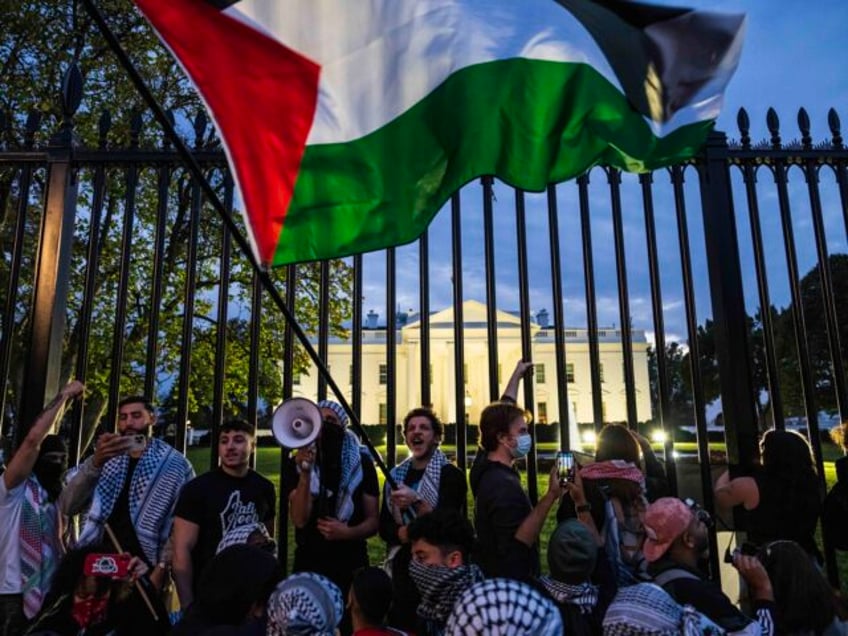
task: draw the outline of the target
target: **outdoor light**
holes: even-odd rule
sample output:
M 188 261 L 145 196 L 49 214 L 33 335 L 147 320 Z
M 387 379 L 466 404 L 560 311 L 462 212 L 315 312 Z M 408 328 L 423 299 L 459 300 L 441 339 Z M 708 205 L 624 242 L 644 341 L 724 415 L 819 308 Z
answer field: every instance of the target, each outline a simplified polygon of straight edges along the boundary
M 466 390 L 464 400 L 464 405 L 466 409 L 470 408 L 472 404 L 472 398 L 469 391 Z
M 667 433 L 662 429 L 656 429 L 651 433 L 651 438 L 654 443 L 665 444 L 668 439 Z
M 596 443 L 596 434 L 594 430 L 587 430 L 581 433 L 581 440 L 583 444 L 588 445 L 594 446 Z

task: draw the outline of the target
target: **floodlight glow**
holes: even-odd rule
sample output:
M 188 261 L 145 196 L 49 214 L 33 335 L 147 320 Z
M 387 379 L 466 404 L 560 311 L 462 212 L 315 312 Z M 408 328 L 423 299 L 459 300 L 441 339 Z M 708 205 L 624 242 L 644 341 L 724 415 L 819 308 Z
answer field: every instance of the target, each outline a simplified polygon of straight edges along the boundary
M 581 433 L 581 440 L 583 444 L 588 445 L 594 446 L 596 443 L 596 434 L 594 430 L 588 430 Z
M 665 444 L 668 439 L 668 436 L 665 430 L 660 429 L 656 429 L 651 433 L 651 438 L 654 443 Z

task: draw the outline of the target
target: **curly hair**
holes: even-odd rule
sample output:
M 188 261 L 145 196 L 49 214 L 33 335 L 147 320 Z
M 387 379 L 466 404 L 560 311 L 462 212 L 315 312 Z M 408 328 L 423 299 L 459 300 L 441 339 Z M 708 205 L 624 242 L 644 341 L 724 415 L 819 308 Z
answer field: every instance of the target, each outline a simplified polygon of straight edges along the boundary
M 419 407 L 411 410 L 407 413 L 403 420 L 403 432 L 406 433 L 408 428 L 409 422 L 415 417 L 424 417 L 428 419 L 436 437 L 441 438 L 443 431 L 443 427 L 442 423 L 434 411 L 426 407 Z

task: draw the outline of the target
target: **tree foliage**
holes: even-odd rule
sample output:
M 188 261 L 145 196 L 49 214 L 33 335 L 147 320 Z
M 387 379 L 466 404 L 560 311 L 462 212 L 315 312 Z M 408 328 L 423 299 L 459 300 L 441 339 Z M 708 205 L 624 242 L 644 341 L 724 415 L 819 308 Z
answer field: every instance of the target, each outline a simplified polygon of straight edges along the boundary
M 79 191 L 69 295 L 63 377 L 73 375 L 83 337 L 88 344 L 85 428 L 88 438 L 106 411 L 110 379 L 119 373 L 121 394 L 140 393 L 147 377 L 154 379 L 155 395 L 174 416 L 182 355 L 191 352 L 191 371 L 186 399 L 193 425 L 210 424 L 218 329 L 226 329 L 225 412 L 242 416 L 248 397 L 252 272 L 244 255 L 234 254 L 228 284 L 226 324 L 218 325 L 219 275 L 223 225 L 209 205 L 202 205 L 190 347 L 183 340 L 192 206 L 198 187 L 178 163 L 166 168 L 161 164 L 79 164 Z M 84 84 L 82 105 L 72 121 L 79 148 L 100 148 L 118 152 L 137 147 L 160 149 L 168 144 L 121 67 L 78 2 L 46 3 L 23 0 L 4 14 L 4 29 L 0 36 L 0 150 L 46 146 L 64 118 L 58 96 L 63 73 L 72 62 L 80 67 Z M 22 164 L 0 163 L 0 276 L 8 281 L 13 250 L 22 249 L 22 275 L 14 296 L 8 299 L 5 287 L 0 291 L 0 307 L 14 302 L 14 323 L 3 337 L 13 341 L 6 418 L 13 420 L 22 388 L 35 254 L 47 176 L 44 164 L 34 164 L 30 190 L 24 192 Z M 179 129 L 199 151 L 220 151 L 214 129 L 204 123 L 200 101 L 177 65 L 129 1 L 105 0 L 97 3 L 160 104 L 172 112 Z M 296 317 L 306 332 L 316 332 L 320 310 L 326 311 L 332 334 L 342 335 L 350 312 L 350 269 L 342 260 L 331 264 L 329 307 L 319 308 L 320 278 L 317 265 L 298 266 Z M 281 399 L 284 319 L 265 296 L 260 317 L 258 396 L 265 411 Z M 116 334 L 121 258 L 126 254 L 129 268 L 125 327 Z M 81 320 L 91 244 L 99 260 L 94 279 L 91 320 Z M 223 198 L 228 177 L 224 165 L 207 164 L 208 180 Z M 147 364 L 151 323 L 158 312 L 154 365 Z M 162 266 L 161 302 L 153 303 L 154 263 Z M 116 341 L 123 345 L 123 359 L 119 369 L 112 364 Z M 295 351 L 296 369 L 304 369 L 308 363 L 302 347 Z M 94 187 L 98 165 L 105 165 L 103 191 Z M 19 218 L 25 221 L 25 241 L 17 241 L 14 231 Z M 130 249 L 123 250 L 123 232 L 132 223 Z M 273 274 L 281 291 L 286 283 L 284 270 Z M 102 193 L 102 216 L 95 215 L 97 196 Z M 164 209 L 158 191 L 161 186 L 166 193 Z M 132 185 L 131 173 L 137 168 L 137 185 Z M 162 236 L 157 225 L 163 208 Z

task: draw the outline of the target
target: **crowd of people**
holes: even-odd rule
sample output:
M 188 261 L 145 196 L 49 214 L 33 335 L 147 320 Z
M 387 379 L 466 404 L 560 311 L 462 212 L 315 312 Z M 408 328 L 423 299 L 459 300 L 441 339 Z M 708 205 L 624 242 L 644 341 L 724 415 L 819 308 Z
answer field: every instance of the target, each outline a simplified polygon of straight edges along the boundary
M 500 400 L 486 407 L 480 415 L 480 445 L 468 479 L 440 450 L 444 425 L 430 408 L 415 408 L 404 417 L 402 431 L 410 456 L 392 469 L 382 493 L 373 460 L 348 425 L 345 409 L 331 400 L 318 402 L 323 422 L 318 442 L 296 450 L 282 467 L 281 484 L 295 537 L 293 575 L 284 576 L 276 550 L 276 495 L 273 483 L 249 467 L 257 443 L 253 426 L 244 420 L 225 421 L 217 432 L 219 467 L 197 477 L 185 456 L 151 434 L 157 418 L 152 404 L 142 395 L 120 400 L 116 432 L 99 434 L 92 455 L 68 471 L 65 441 L 52 433 L 67 406 L 84 394 L 80 382 L 68 382 L 31 426 L 0 477 L 0 636 L 67 634 L 281 635 L 320 634 L 518 635 L 785 634 L 834 636 L 848 633 L 842 606 L 823 574 L 823 558 L 815 537 L 824 497 L 807 440 L 797 433 L 773 429 L 763 436 L 761 464 L 752 475 L 718 478 L 714 494 L 717 507 L 736 511 L 746 524 L 748 543 L 725 557 L 737 570 L 745 592 L 741 601 L 729 598 L 706 567 L 714 518 L 694 501 L 670 496 L 663 468 L 646 441 L 623 425 L 607 425 L 601 430 L 594 460 L 576 468 L 565 480 L 554 465 L 543 494 L 534 506 L 514 465 L 532 449 L 528 413 L 516 403 L 519 384 L 532 370 L 531 362 L 519 361 Z M 378 533 L 387 546 L 385 562 L 369 564 L 367 540 Z M 549 537 L 541 536 L 552 513 L 557 522 Z M 472 519 L 466 515 L 468 484 L 474 500 Z

